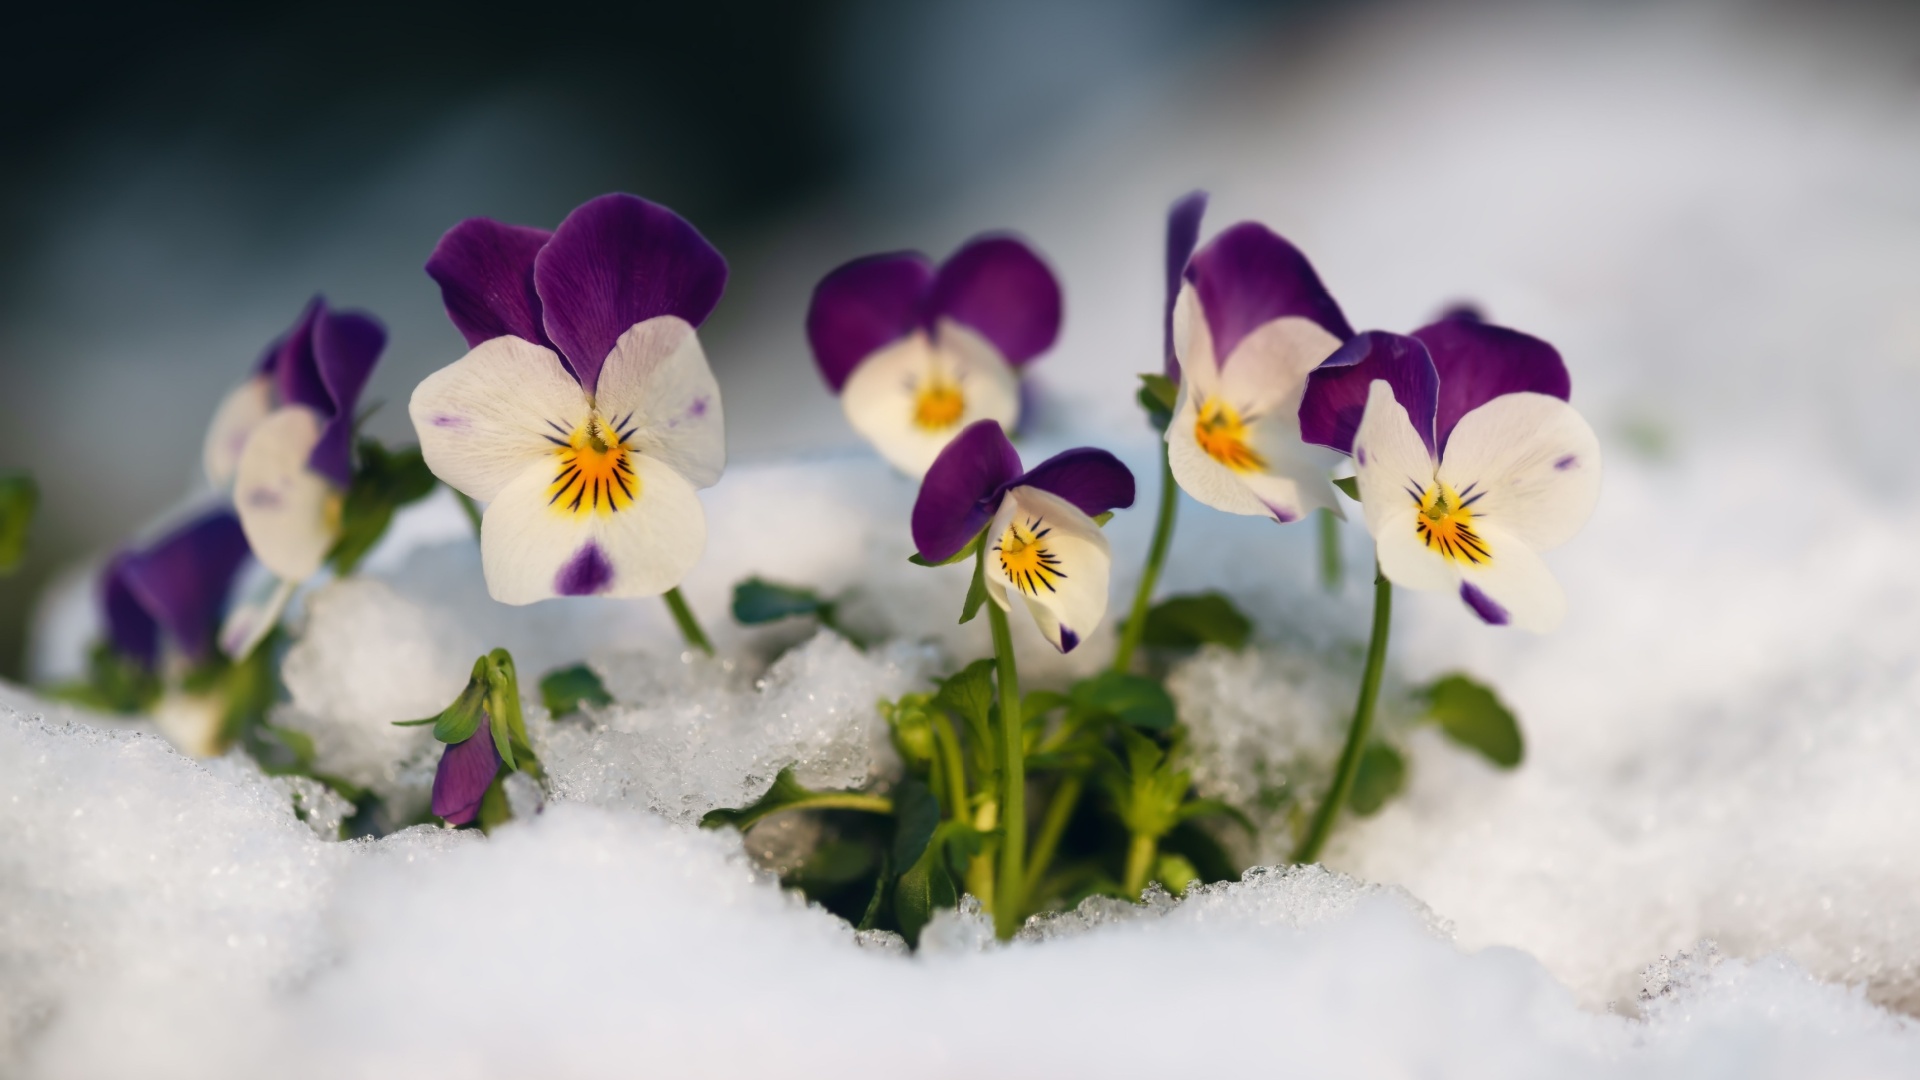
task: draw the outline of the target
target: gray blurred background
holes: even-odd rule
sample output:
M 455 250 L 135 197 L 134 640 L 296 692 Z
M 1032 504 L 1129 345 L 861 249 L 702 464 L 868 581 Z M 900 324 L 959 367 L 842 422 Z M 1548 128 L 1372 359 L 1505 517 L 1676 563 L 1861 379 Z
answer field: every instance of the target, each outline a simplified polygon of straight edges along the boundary
M 442 230 L 471 214 L 551 227 L 584 198 L 626 189 L 675 207 L 723 249 L 734 273 L 706 339 L 726 396 L 735 461 L 854 443 L 812 371 L 800 325 L 812 281 L 841 260 L 873 250 L 918 246 L 938 255 L 981 227 L 1020 227 L 1056 258 L 1066 280 L 1069 324 L 1054 379 L 1114 369 L 1098 400 L 1125 440 L 1144 437 L 1126 417 L 1132 372 L 1157 367 L 1159 207 L 1193 185 L 1213 186 L 1224 217 L 1260 216 L 1307 246 L 1359 325 L 1411 325 L 1442 303 L 1471 293 L 1517 323 L 1643 358 L 1641 368 L 1578 377 L 1624 387 L 1597 418 L 1603 432 L 1655 455 L 1669 450 L 1678 407 L 1644 393 L 1677 350 L 1727 350 L 1721 373 L 1763 329 L 1803 280 L 1838 298 L 1833 336 L 1805 343 L 1810 368 L 1824 345 L 1872 350 L 1904 396 L 1862 392 L 1817 421 L 1864 443 L 1908 428 L 1884 403 L 1920 399 L 1920 251 L 1920 39 L 1911 5 L 1740 2 L 1435 4 L 1228 0 L 729 0 L 700 3 L 70 7 L 17 16 L 1 77 L 0 470 L 27 468 L 42 481 L 43 507 L 25 573 L 0 583 L 0 674 L 18 677 L 32 599 L 59 568 L 103 552 L 193 489 L 203 428 L 217 400 L 315 291 L 385 319 L 392 341 L 367 397 L 385 403 L 370 431 L 409 442 L 404 403 L 415 382 L 464 351 L 420 267 Z M 1809 252 L 1803 274 L 1769 277 L 1707 313 L 1676 298 L 1704 281 L 1734 291 L 1755 265 Z

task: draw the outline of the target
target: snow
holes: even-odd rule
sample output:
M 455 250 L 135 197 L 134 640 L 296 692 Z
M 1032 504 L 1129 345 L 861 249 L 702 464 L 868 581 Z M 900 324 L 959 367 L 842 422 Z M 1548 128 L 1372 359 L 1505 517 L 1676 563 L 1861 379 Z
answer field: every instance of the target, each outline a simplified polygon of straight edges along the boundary
M 402 802 L 425 792 L 432 752 L 420 730 L 390 727 L 443 706 L 483 647 L 513 649 L 527 689 L 549 667 L 591 661 L 619 699 L 580 718 L 527 717 L 556 788 L 538 814 L 530 790 L 510 794 L 522 817 L 487 839 L 424 828 L 348 844 L 324 839 L 344 807 L 312 787 L 263 777 L 242 759 L 191 762 L 152 735 L 0 685 L 0 1071 L 30 1076 L 727 1075 L 1291 1073 L 1366 1076 L 1910 1076 L 1920 1072 L 1920 746 L 1919 470 L 1908 447 L 1919 394 L 1920 107 L 1890 31 L 1872 40 L 1727 3 L 1634 8 L 1377 9 L 1277 47 L 1288 61 L 1209 73 L 1138 130 L 1104 128 L 945 212 L 956 237 L 986 221 L 1027 226 L 1068 283 L 1068 337 L 1038 369 L 1050 402 L 1024 457 L 1093 440 L 1156 472 L 1127 378 L 1157 365 L 1158 216 L 1168 197 L 1202 181 L 1217 192 L 1212 225 L 1258 215 L 1304 244 L 1357 324 L 1405 328 L 1462 295 L 1560 344 L 1609 458 L 1596 520 L 1550 561 L 1570 594 L 1568 624 L 1545 639 L 1479 627 L 1451 597 L 1399 594 L 1384 726 L 1410 753 L 1406 795 L 1336 833 L 1323 869 L 1273 870 L 1136 907 L 1095 900 L 994 947 L 978 910 L 940 914 L 916 957 L 782 894 L 765 867 L 791 865 L 819 830 L 777 817 L 742 839 L 687 825 L 708 807 L 748 801 L 785 765 L 822 786 L 886 776 L 891 757 L 869 704 L 988 649 L 984 624 L 955 624 L 966 571 L 907 565 L 910 484 L 851 450 L 736 464 L 706 498 L 712 543 L 685 591 L 721 647 L 720 662 L 687 654 L 659 605 L 574 600 L 510 609 L 487 599 L 470 530 L 450 497 L 407 511 L 359 580 L 314 585 L 301 599 L 280 722 L 308 730 L 327 765 Z M 1250 651 L 1198 653 L 1171 674 L 1203 787 L 1254 804 L 1276 773 L 1313 788 L 1336 750 L 1365 624 L 1365 538 L 1347 527 L 1348 581 L 1337 596 L 1317 587 L 1311 531 L 1216 515 L 1186 501 L 1163 591 L 1229 590 L 1259 626 Z M 1410 722 L 1404 688 L 1454 669 L 1494 684 L 1522 719 L 1528 760 L 1505 774 Z M 800 625 L 743 630 L 724 617 L 732 584 L 754 573 L 843 597 L 847 625 L 900 642 L 866 653 Z M 735 423 L 773 422 L 814 386 L 791 325 L 769 320 L 755 351 L 775 375 L 725 386 Z M 1017 622 L 1023 676 L 1057 686 L 1111 657 L 1111 626 L 1063 660 Z M 1148 499 L 1113 522 L 1118 612 L 1148 541 Z M 53 607 L 35 663 L 56 671 L 85 638 Z M 1252 854 L 1277 862 L 1286 844 L 1270 834 Z

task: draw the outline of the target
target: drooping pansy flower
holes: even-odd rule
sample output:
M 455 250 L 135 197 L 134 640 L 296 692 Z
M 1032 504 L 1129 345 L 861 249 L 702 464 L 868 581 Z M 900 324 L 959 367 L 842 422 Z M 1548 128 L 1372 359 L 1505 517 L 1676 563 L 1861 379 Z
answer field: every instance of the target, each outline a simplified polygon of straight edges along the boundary
M 315 297 L 290 330 L 267 351 L 254 376 L 231 391 L 217 411 L 205 443 L 207 475 L 218 487 L 232 483 L 236 511 L 257 559 L 283 581 L 298 582 L 317 572 L 337 539 L 341 503 L 352 480 L 352 439 L 357 403 L 387 341 L 383 324 L 363 312 L 330 310 L 324 298 Z
M 885 253 L 856 260 L 833 270 L 816 286 L 807 318 L 807 335 L 821 374 L 841 399 L 849 423 L 895 467 L 916 478 L 923 476 L 944 447 L 969 425 L 984 419 L 1014 430 L 1022 412 L 1019 369 L 1050 348 L 1058 335 L 1062 308 L 1061 290 L 1051 271 L 1026 244 L 1008 235 L 975 237 L 937 267 L 920 252 Z
M 1173 343 L 1182 373 L 1179 403 L 1166 434 L 1171 468 L 1182 489 L 1204 504 L 1235 514 L 1271 517 L 1284 525 L 1321 506 L 1340 512 L 1326 472 L 1334 459 L 1301 441 L 1297 415 L 1307 375 L 1353 334 L 1348 323 L 1304 256 L 1291 244 L 1258 223 L 1246 222 L 1227 228 L 1187 261 L 1173 319 Z
M 1352 455 L 1367 526 L 1375 541 L 1381 571 L 1395 584 L 1417 589 L 1453 589 L 1483 621 L 1544 632 L 1559 624 L 1565 612 L 1565 596 L 1539 553 L 1566 542 L 1584 525 L 1597 500 L 1601 474 L 1599 443 L 1592 429 L 1568 403 L 1571 382 L 1561 357 L 1547 342 L 1457 313 L 1405 336 L 1381 332 L 1359 334 L 1313 374 L 1299 414 L 1306 439 Z
M 676 587 L 704 550 L 707 524 L 696 491 L 718 481 L 726 461 L 720 393 L 695 332 L 720 299 L 728 271 L 723 258 L 692 226 L 670 210 L 630 195 L 612 193 L 579 206 L 553 233 L 481 219 L 464 220 L 441 239 L 425 269 L 441 286 L 448 314 L 473 349 L 420 383 L 409 410 L 428 466 L 442 481 L 487 506 L 482 525 L 483 566 L 490 593 L 502 603 L 525 604 L 556 596 L 650 597 Z
M 125 551 L 110 561 L 102 576 L 100 592 L 109 648 L 149 671 L 198 669 L 216 658 L 215 639 L 234 579 L 250 551 L 238 518 L 225 508 L 199 516 L 142 548 Z M 162 733 L 184 752 L 208 757 L 218 752 L 226 704 L 216 693 L 193 694 L 169 687 L 152 708 Z
M 1023 600 L 1045 638 L 1062 653 L 1070 651 L 1098 626 L 1107 608 L 1111 556 L 1109 544 L 1094 516 L 1132 505 L 1136 486 L 1131 472 L 1110 453 L 1089 447 L 1064 451 L 1028 471 L 997 421 L 982 420 L 969 425 L 938 455 L 923 481 L 911 518 L 912 536 L 922 560 L 932 563 L 946 562 L 979 538 L 986 548 L 984 570 L 989 598 L 1004 610 L 1011 610 L 1010 592 Z

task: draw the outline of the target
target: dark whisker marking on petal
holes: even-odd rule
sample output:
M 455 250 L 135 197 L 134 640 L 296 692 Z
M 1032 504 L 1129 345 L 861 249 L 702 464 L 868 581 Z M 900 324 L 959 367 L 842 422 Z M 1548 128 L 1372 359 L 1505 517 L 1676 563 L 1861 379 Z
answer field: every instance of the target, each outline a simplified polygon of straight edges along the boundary
M 564 437 L 570 437 L 571 433 L 568 430 L 552 420 L 548 419 L 545 422 L 557 432 Z
M 630 500 L 634 497 L 625 479 L 621 477 L 616 473 L 613 478 L 620 486 L 623 493 Z
M 565 448 L 570 445 L 567 441 L 542 433 L 542 437 L 551 443 L 559 447 Z
M 1463 498 L 1461 505 L 1462 509 L 1470 507 L 1475 503 L 1484 498 L 1486 492 L 1483 491 L 1468 498 Z

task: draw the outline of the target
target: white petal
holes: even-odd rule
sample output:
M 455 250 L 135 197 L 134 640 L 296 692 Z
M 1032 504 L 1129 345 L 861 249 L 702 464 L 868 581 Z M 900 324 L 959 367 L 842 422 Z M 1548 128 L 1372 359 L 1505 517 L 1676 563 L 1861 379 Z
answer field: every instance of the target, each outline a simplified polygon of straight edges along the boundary
M 1317 323 L 1302 317 L 1287 316 L 1264 323 L 1241 340 L 1221 367 L 1218 392 L 1230 401 L 1245 415 L 1266 424 L 1279 423 L 1297 439 L 1299 408 L 1308 374 L 1339 349 L 1340 341 Z
M 499 492 L 484 514 L 481 541 L 484 572 L 491 595 L 500 602 L 521 605 L 563 595 L 650 597 L 677 586 L 703 553 L 706 536 L 704 512 L 692 484 L 671 466 L 640 453 L 629 457 L 638 476 L 633 501 L 617 511 L 604 508 L 578 513 L 550 500 L 556 471 L 553 460 L 537 462 Z
M 316 412 L 302 406 L 288 406 L 273 412 L 256 427 L 241 456 L 236 473 L 234 501 L 246 538 L 256 558 L 282 580 L 302 581 L 319 570 L 336 539 L 342 496 L 326 478 L 308 468 L 307 462 L 321 434 L 322 420 Z
M 1220 385 L 1219 371 L 1208 324 L 1192 283 L 1183 283 L 1175 303 L 1173 322 L 1175 352 L 1180 364 L 1183 387 L 1192 387 L 1202 398 L 1217 393 Z
M 185 755 L 202 758 L 214 757 L 219 753 L 219 736 L 224 725 L 226 701 L 218 694 L 190 694 L 178 691 L 168 691 L 156 704 L 153 711 L 155 725 L 164 737 Z
M 1369 389 L 1368 401 L 1354 440 L 1355 473 L 1368 530 L 1377 540 L 1397 531 L 1404 518 L 1408 523 L 1422 493 L 1432 484 L 1436 470 L 1432 458 L 1406 411 L 1385 380 L 1374 380 Z M 1405 531 L 1412 536 L 1411 524 Z
M 219 634 L 219 647 L 223 653 L 236 662 L 246 660 L 278 623 L 297 586 L 297 582 L 270 578 L 271 588 L 266 594 L 249 596 L 236 603 L 223 621 Z
M 1460 580 L 1459 568 L 1445 557 L 1426 546 L 1416 528 L 1417 507 L 1409 498 L 1390 505 L 1377 516 L 1369 512 L 1368 523 L 1376 541 L 1376 556 L 1382 573 L 1395 585 L 1418 590 L 1456 590 Z
M 562 443 L 586 420 L 590 407 L 584 393 L 553 351 L 510 335 L 487 340 L 456 362 L 431 374 L 416 387 L 408 407 L 427 465 L 444 482 L 478 501 L 489 502 L 533 463 L 553 453 L 556 439 Z
M 1539 393 L 1518 393 L 1499 396 L 1462 416 L 1449 438 L 1438 475 L 1467 498 L 1469 491 L 1482 497 L 1471 504 L 1477 521 L 1508 533 L 1538 552 L 1566 543 L 1585 524 L 1597 501 L 1601 477 L 1601 455 L 1596 435 L 1580 415 L 1565 401 Z
M 1510 624 L 1536 633 L 1549 632 L 1558 626 L 1566 613 L 1566 600 L 1562 589 L 1539 555 L 1522 540 L 1491 522 L 1479 530 L 1493 556 L 1485 565 L 1460 567 L 1460 577 L 1505 611 Z
M 1212 457 L 1197 441 L 1198 405 L 1192 382 L 1183 382 L 1180 401 L 1166 434 L 1172 471 L 1181 488 L 1201 503 L 1229 513 L 1270 517 L 1282 523 L 1295 522 L 1317 507 L 1327 507 L 1344 516 L 1326 473 L 1333 463 L 1333 452 L 1307 446 L 1298 439 L 1297 416 L 1291 424 L 1274 419 L 1251 425 L 1246 443 L 1262 458 L 1265 468 L 1238 472 Z
M 255 375 L 230 390 L 217 409 L 209 426 L 203 448 L 203 463 L 209 481 L 215 488 L 226 489 L 232 484 L 241 454 L 252 431 L 272 410 L 272 382 L 266 375 Z
M 990 594 L 1011 590 L 1022 596 L 1046 640 L 1065 653 L 1091 634 L 1106 614 L 1112 553 L 1105 535 L 1091 518 L 1063 499 L 1040 489 L 1022 486 L 1008 492 L 989 530 L 985 571 Z
M 840 395 L 849 422 L 892 465 L 914 478 L 922 477 L 943 448 L 966 426 L 981 419 L 994 419 L 1011 432 L 1019 419 L 1019 390 L 1016 374 L 990 343 L 960 324 L 942 320 L 933 339 L 917 332 L 874 354 L 855 368 Z M 917 420 L 920 390 L 937 382 L 956 388 L 962 401 L 958 412 L 940 427 L 927 427 Z
M 595 397 L 599 413 L 619 432 L 633 432 L 628 442 L 638 450 L 672 466 L 698 489 L 718 482 L 726 462 L 723 413 L 718 385 L 692 326 L 676 316 L 659 316 L 630 327 L 620 338 L 602 366 Z

